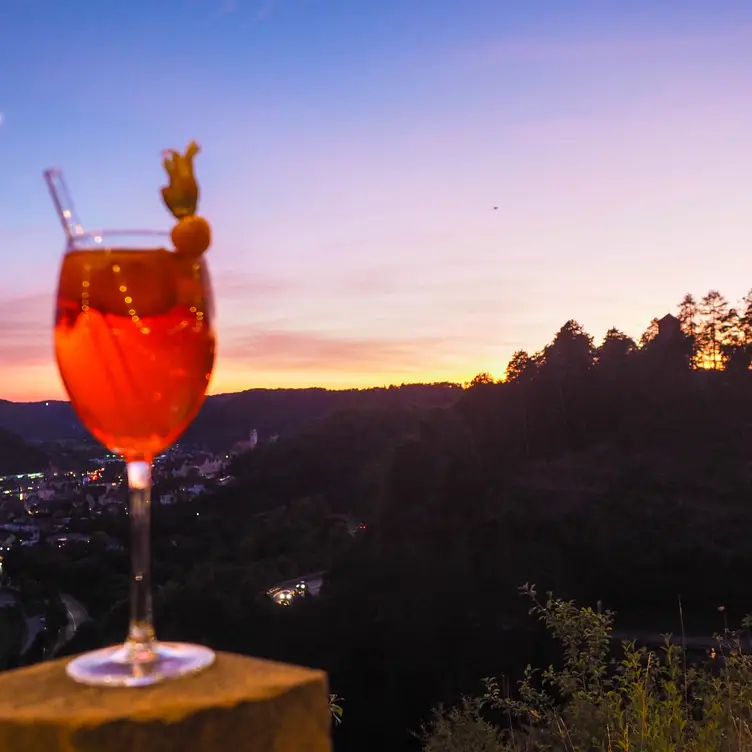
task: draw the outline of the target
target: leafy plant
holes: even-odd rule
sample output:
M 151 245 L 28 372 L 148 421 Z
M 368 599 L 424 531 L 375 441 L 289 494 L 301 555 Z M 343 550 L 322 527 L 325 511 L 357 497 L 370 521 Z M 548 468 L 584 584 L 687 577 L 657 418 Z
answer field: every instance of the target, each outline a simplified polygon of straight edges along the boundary
M 338 703 L 342 702 L 343 698 L 338 697 L 336 694 L 329 694 L 329 708 L 334 724 L 337 725 L 341 724 L 343 716 L 343 708 Z
M 464 698 L 461 706 L 447 710 L 439 709 L 435 710 L 429 723 L 423 727 L 418 737 L 423 743 L 423 752 L 487 752 L 505 752 L 508 748 L 504 742 L 498 729 L 481 716 L 482 700 L 478 698 Z
M 534 586 L 525 585 L 521 592 L 533 602 L 530 613 L 543 622 L 562 649 L 562 665 L 538 671 L 528 666 L 514 697 L 502 691 L 497 678 L 484 678 L 485 694 L 448 711 L 438 710 L 423 737 L 423 752 L 497 752 L 752 752 L 752 657 L 744 651 L 741 633 L 725 629 L 705 665 L 688 666 L 686 652 L 667 635 L 661 651 L 648 650 L 632 641 L 622 642 L 619 657 L 612 652 L 613 612 L 600 613 L 554 597 L 550 592 L 541 601 Z M 484 712 L 500 714 L 508 720 L 501 730 L 484 718 Z M 743 629 L 750 630 L 752 618 L 744 620 Z

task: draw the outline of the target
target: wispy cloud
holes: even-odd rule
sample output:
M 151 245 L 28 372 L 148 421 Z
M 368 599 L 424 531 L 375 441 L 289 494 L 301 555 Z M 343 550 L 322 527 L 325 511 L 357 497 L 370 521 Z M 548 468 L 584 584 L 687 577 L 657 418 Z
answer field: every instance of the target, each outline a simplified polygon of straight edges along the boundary
M 52 343 L 53 302 L 51 295 L 35 294 L 24 296 L 0 299 L 0 308 L 3 312 L 0 322 L 0 350 L 3 354 L 3 365 L 12 368 L 16 368 L 47 363 L 51 361 Z
M 294 331 L 266 331 L 244 336 L 239 336 L 221 347 L 222 357 L 265 371 L 342 371 L 352 373 L 367 371 L 371 373 L 420 372 L 433 363 L 426 362 L 441 356 L 441 349 L 449 344 L 445 338 L 423 338 L 401 339 L 347 337 L 314 332 Z
M 364 296 L 381 296 L 393 294 L 404 286 L 405 269 L 400 271 L 396 266 L 372 266 L 361 269 L 330 279 L 330 285 L 334 293 L 348 293 L 359 297 Z
M 424 262 L 374 266 L 334 276 L 328 282 L 327 289 L 340 300 L 389 306 L 383 312 L 395 307 L 402 311 L 423 311 L 433 319 L 437 312 L 453 312 L 453 317 L 472 317 L 473 313 L 493 311 L 497 313 L 519 309 L 526 301 L 532 281 L 529 275 L 511 274 L 505 267 L 509 254 L 502 250 L 484 263 L 480 261 L 471 261 L 463 264 L 453 259 L 444 260 L 438 259 L 430 264 Z
M 211 277 L 216 298 L 226 300 L 240 299 L 251 303 L 293 294 L 301 288 L 300 281 L 290 278 L 279 278 L 258 274 L 253 274 L 242 270 L 224 269 Z

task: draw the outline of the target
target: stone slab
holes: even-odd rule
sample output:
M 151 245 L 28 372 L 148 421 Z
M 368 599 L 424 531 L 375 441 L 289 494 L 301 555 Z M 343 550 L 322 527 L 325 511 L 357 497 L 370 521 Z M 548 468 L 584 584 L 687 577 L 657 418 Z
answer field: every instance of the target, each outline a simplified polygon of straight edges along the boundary
M 91 687 L 75 683 L 64 672 L 69 658 L 0 673 L 0 752 L 331 752 L 331 719 L 328 708 L 327 680 L 323 672 L 219 652 L 215 664 L 200 674 L 143 688 L 120 689 Z

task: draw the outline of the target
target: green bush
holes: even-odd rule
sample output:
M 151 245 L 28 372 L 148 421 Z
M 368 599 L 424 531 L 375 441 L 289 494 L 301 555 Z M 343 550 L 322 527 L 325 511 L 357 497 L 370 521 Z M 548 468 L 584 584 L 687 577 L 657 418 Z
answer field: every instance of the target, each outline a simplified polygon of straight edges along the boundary
M 504 742 L 499 730 L 481 716 L 482 702 L 479 698 L 465 698 L 461 706 L 445 711 L 441 709 L 435 710 L 429 724 L 423 728 L 421 735 L 424 752 L 495 752 L 504 752 L 509 748 Z
M 728 630 L 717 636 L 717 648 L 711 652 L 706 665 L 688 665 L 685 651 L 673 643 L 669 634 L 661 651 L 657 652 L 624 641 L 619 658 L 612 653 L 613 612 L 599 613 L 549 595 L 541 602 L 533 585 L 521 589 L 532 602 L 531 613 L 542 621 L 563 650 L 562 665 L 538 671 L 528 666 L 514 698 L 503 692 L 496 678 L 484 678 L 485 692 L 480 698 L 465 699 L 460 707 L 437 711 L 421 735 L 424 752 L 752 752 L 752 657 L 742 649 L 741 633 Z M 490 721 L 504 717 L 505 721 L 499 728 Z M 742 626 L 747 631 L 752 623 L 748 616 Z

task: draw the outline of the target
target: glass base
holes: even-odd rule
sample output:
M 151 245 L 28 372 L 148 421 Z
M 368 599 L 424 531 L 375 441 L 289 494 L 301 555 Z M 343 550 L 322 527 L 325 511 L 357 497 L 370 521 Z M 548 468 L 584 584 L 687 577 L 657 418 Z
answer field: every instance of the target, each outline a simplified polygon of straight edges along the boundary
M 119 645 L 83 654 L 67 664 L 66 670 L 68 675 L 77 682 L 94 686 L 123 687 L 136 687 L 147 686 L 199 672 L 211 666 L 216 658 L 214 652 L 209 648 L 193 644 L 183 643 L 157 643 L 155 648 L 156 660 L 147 663 L 128 661 L 128 654 L 124 646 Z

